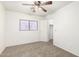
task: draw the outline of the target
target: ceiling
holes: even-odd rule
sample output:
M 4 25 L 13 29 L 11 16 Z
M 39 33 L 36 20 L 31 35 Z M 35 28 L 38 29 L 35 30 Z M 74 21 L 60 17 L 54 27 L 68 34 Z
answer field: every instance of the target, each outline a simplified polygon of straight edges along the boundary
M 11 10 L 25 13 L 35 15 L 44 16 L 50 13 L 52 13 L 65 6 L 69 4 L 70 3 L 72 2 L 70 1 L 53 1 L 53 4 L 51 5 L 41 6 L 44 7 L 47 11 L 48 12 L 44 12 L 40 9 L 37 9 L 38 12 L 32 12 L 31 7 L 33 6 L 25 6 L 21 4 L 24 3 L 30 4 L 34 2 L 32 1 L 4 1 L 2 2 L 3 4 L 7 10 Z

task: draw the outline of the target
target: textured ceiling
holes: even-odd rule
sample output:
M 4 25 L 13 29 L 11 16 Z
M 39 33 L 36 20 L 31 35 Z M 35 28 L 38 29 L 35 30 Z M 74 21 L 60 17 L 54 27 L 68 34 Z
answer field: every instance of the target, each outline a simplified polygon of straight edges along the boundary
M 29 14 L 36 15 L 44 16 L 50 13 L 52 13 L 65 6 L 65 5 L 69 5 L 68 4 L 72 2 L 70 1 L 53 1 L 53 4 L 51 5 L 41 6 L 43 7 L 48 11 L 46 13 L 41 10 L 40 8 L 38 9 L 39 8 L 35 9 L 39 12 L 34 12 L 36 13 L 32 12 L 31 7 L 33 6 L 23 6 L 22 3 L 25 3 L 30 4 L 34 2 L 28 1 L 5 1 L 3 2 L 2 2 L 5 7 L 7 10 L 11 10 L 25 13 Z

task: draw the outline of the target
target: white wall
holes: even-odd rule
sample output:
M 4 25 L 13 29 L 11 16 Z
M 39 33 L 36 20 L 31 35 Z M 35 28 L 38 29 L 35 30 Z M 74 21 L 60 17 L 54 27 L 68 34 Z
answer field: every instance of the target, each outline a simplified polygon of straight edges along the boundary
M 48 16 L 48 17 L 46 18 L 53 19 L 54 29 L 54 35 L 53 33 L 54 37 L 54 45 L 55 45 L 68 51 L 78 56 L 79 56 L 79 2 L 74 2 L 62 8 L 55 13 Z
M 43 21 L 44 19 L 43 17 L 39 17 L 39 16 L 28 15 L 23 13 L 15 12 L 15 11 L 6 11 L 6 28 L 7 30 L 6 30 L 6 46 L 13 46 L 13 45 L 25 44 L 25 43 L 32 43 L 33 42 L 41 41 L 42 38 L 44 38 L 42 41 L 46 41 L 44 39 L 46 39 L 47 36 L 46 36 L 46 34 L 42 34 L 42 33 L 45 33 L 44 29 L 46 29 L 47 28 L 46 25 L 47 23 L 45 21 Z M 25 20 L 37 20 L 38 21 L 38 31 L 22 31 L 21 32 L 19 31 L 19 21 L 20 19 L 25 19 Z M 44 36 L 40 36 L 41 34 Z M 44 23 L 43 22 L 44 22 Z M 40 25 L 41 24 L 41 25 Z M 44 32 L 43 31 L 44 31 Z
M 43 41 L 48 42 L 49 41 L 48 36 L 48 20 L 45 18 L 43 18 L 40 22 L 40 41 Z
M 4 40 L 4 23 L 5 11 L 3 6 L 0 2 L 0 54 L 1 54 L 5 47 Z

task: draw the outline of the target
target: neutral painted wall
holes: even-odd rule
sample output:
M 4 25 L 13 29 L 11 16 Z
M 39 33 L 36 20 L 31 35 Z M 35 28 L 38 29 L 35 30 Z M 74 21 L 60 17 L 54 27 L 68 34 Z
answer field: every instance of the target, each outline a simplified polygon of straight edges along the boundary
M 6 46 L 10 46 L 22 44 L 30 43 L 39 41 L 43 40 L 41 41 L 47 41 L 43 39 L 47 39 L 47 38 L 46 34 L 47 36 L 46 31 L 43 30 L 47 28 L 46 26 L 47 22 L 43 20 L 45 19 L 42 17 L 37 16 L 29 15 L 23 13 L 12 11 L 6 11 Z M 38 31 L 19 31 L 19 21 L 20 19 L 31 20 L 37 20 L 38 22 Z M 43 31 L 44 31 L 44 32 L 43 33 Z M 42 35 L 43 35 L 43 36 L 42 37 Z
M 5 45 L 4 42 L 5 44 L 4 39 L 4 20 L 5 14 L 5 10 L 2 4 L 0 2 L 0 54 L 1 54 L 5 47 Z
M 54 37 L 54 45 L 58 46 L 59 47 L 72 53 L 78 56 L 79 56 L 79 2 L 74 2 L 62 8 L 55 13 L 48 16 L 47 18 L 49 19 L 53 19 L 54 29 L 54 35 L 53 33 Z
M 43 41 L 48 42 L 49 41 L 48 36 L 48 20 L 45 18 L 43 18 L 40 22 L 40 41 Z

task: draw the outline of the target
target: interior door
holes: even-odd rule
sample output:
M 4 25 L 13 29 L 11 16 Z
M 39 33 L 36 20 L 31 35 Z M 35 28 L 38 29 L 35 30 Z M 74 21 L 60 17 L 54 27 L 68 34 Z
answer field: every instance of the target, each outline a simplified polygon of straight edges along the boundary
M 51 23 L 49 26 L 49 39 L 51 40 L 52 39 L 53 41 L 53 25 Z

